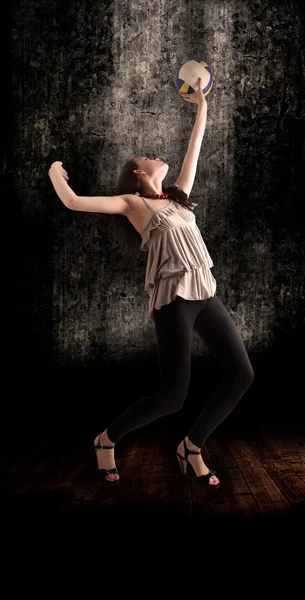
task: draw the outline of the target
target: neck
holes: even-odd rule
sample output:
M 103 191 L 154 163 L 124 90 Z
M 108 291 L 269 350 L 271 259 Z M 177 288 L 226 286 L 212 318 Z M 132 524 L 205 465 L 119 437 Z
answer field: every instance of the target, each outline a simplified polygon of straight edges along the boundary
M 148 185 L 143 185 L 142 187 L 142 191 L 143 195 L 147 194 L 156 195 L 161 195 L 163 194 L 162 185 L 152 185 L 146 186 Z

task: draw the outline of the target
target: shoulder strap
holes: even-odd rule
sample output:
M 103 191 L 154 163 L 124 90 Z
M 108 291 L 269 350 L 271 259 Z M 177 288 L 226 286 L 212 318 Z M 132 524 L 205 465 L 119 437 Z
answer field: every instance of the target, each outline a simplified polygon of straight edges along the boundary
M 155 210 L 151 205 L 148 200 L 149 199 L 147 199 L 144 197 L 142 197 L 142 198 L 147 206 L 154 212 L 155 212 Z

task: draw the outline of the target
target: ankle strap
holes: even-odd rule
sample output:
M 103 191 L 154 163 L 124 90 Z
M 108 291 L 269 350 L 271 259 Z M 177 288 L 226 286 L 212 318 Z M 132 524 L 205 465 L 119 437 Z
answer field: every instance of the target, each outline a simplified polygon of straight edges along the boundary
M 114 445 L 112 446 L 101 445 L 100 443 L 100 439 L 101 435 L 100 433 L 98 440 L 98 442 L 95 446 L 95 448 L 100 449 L 113 449 L 114 447 Z
M 195 451 L 189 450 L 186 444 L 185 439 L 184 440 L 184 444 L 185 456 L 186 458 L 186 454 L 192 454 L 197 455 L 201 454 L 201 451 Z

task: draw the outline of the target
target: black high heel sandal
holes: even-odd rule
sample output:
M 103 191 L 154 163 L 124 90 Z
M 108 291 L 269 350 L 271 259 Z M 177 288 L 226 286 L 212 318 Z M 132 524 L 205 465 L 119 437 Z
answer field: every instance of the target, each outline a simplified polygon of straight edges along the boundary
M 194 468 L 188 460 L 188 455 L 191 454 L 199 455 L 202 452 L 193 451 L 188 449 L 184 438 L 184 446 L 185 458 L 176 450 L 176 454 L 182 475 L 186 475 L 187 469 L 188 464 L 190 464 L 195 472 Z M 209 481 L 212 475 L 216 475 L 216 471 L 212 470 L 208 470 L 210 471 L 206 475 L 196 476 L 196 480 L 198 484 L 203 486 L 208 485 L 209 487 L 218 488 L 220 487 L 220 482 L 216 484 L 210 484 Z
M 103 469 L 97 468 L 97 478 L 98 480 L 114 486 L 119 484 L 120 483 L 120 479 L 115 479 L 111 481 L 111 480 L 106 479 L 106 476 L 110 474 L 115 474 L 119 475 L 117 468 L 118 467 L 115 467 L 111 469 Z M 93 443 L 93 448 L 94 448 L 96 452 L 96 457 L 97 455 L 97 451 L 101 449 L 110 449 L 114 448 L 114 444 L 113 446 L 100 445 L 100 439 L 101 433 L 99 436 L 98 443 L 96 444 Z

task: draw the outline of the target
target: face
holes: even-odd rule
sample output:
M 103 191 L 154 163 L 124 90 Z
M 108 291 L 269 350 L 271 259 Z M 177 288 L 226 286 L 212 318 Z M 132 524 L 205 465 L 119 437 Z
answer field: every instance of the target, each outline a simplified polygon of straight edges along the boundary
M 168 165 L 159 158 L 150 159 L 150 158 L 146 156 L 138 157 L 136 159 L 138 167 L 138 170 L 145 171 L 146 175 L 154 180 L 158 179 L 163 180 L 169 168 Z

